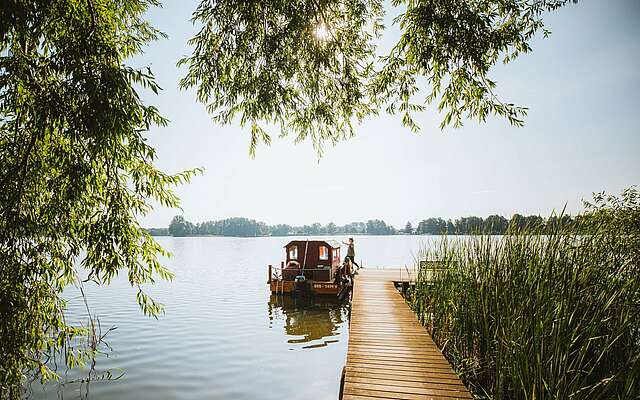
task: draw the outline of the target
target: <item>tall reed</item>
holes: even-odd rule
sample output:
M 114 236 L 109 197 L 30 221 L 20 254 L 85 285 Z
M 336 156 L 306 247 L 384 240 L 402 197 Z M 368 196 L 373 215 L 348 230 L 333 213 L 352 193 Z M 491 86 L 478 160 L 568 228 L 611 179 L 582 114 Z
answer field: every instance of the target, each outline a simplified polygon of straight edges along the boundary
M 640 206 L 637 189 L 624 191 L 622 198 L 598 196 L 574 227 L 558 227 L 545 236 L 534 229 L 520 229 L 512 227 L 503 238 L 484 235 L 442 240 L 439 244 L 424 251 L 421 257 L 441 261 L 436 268 L 431 263 L 420 269 L 413 301 L 414 309 L 450 362 L 477 396 L 495 399 L 636 399 L 640 396 Z

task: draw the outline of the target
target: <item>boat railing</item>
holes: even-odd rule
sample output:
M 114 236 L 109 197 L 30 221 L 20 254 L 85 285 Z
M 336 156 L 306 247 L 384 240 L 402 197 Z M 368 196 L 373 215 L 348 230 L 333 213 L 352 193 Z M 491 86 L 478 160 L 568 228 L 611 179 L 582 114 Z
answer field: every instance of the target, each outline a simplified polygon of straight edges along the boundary
M 310 271 L 326 271 L 332 269 L 329 267 L 326 268 L 288 268 L 291 270 Z
M 325 268 L 286 268 L 282 267 L 278 268 L 273 268 L 272 265 L 269 265 L 269 274 L 268 272 L 269 279 L 268 283 L 272 280 L 279 280 L 283 279 L 285 270 L 293 270 L 298 271 L 303 274 L 307 272 L 313 272 L 320 271 L 324 272 L 331 271 L 332 267 L 328 266 Z

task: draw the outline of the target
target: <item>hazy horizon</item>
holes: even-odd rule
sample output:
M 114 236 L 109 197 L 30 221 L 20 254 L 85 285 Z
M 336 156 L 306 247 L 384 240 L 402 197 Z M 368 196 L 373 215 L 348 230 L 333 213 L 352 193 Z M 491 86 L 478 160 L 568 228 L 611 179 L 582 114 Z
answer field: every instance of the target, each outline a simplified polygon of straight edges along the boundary
M 177 60 L 191 52 L 186 43 L 196 29 L 188 21 L 198 2 L 172 3 L 150 13 L 152 23 L 170 35 L 168 39 L 152 44 L 134 65 L 151 67 L 164 91 L 158 96 L 143 94 L 146 102 L 157 106 L 171 121 L 167 128 L 152 128 L 148 141 L 158 150 L 157 166 L 170 173 L 201 166 L 206 172 L 178 189 L 184 211 L 158 208 L 140 220 L 144 227 L 166 227 L 174 215 L 181 214 L 192 223 L 238 216 L 274 224 L 300 225 L 333 222 L 338 225 L 378 218 L 398 228 L 430 217 L 455 218 L 472 215 L 484 217 L 493 214 L 509 217 L 515 213 L 547 216 L 567 205 L 567 212 L 574 215 L 581 210 L 581 199 L 590 199 L 593 192 L 606 191 L 617 195 L 626 187 L 640 183 L 640 139 L 636 122 L 640 93 L 640 2 L 629 0 L 610 2 L 580 2 L 548 15 L 545 21 L 552 37 L 533 41 L 533 51 L 506 66 L 497 65 L 492 75 L 504 100 L 530 108 L 523 128 L 514 128 L 500 118 L 490 118 L 483 124 L 468 120 L 463 128 L 439 130 L 440 117 L 434 104 L 417 118 L 423 130 L 415 135 L 401 125 L 400 117 L 382 114 L 357 126 L 354 138 L 326 148 L 324 157 L 319 161 L 309 141 L 294 145 L 292 138 L 276 139 L 271 147 L 259 146 L 255 160 L 249 157 L 249 128 L 215 125 L 192 91 L 179 91 L 176 83 L 185 74 L 176 67 Z M 380 42 L 381 51 L 389 47 L 399 33 L 389 25 L 393 12 L 385 20 L 388 29 Z
M 450 219 L 453 223 L 457 219 L 465 217 L 480 217 L 485 219 L 491 215 L 462 215 L 450 218 L 445 218 L 435 215 L 426 216 L 414 221 L 412 220 L 408 220 L 401 224 L 393 224 L 380 217 L 373 217 L 362 220 L 350 221 L 343 223 L 337 223 L 334 221 L 315 221 L 299 224 L 293 224 L 286 221 L 279 221 L 269 222 L 258 219 L 245 217 L 240 215 L 221 218 L 214 220 L 193 220 L 185 219 L 189 222 L 194 223 L 201 223 L 227 219 L 240 218 L 247 218 L 259 222 L 263 222 L 271 226 L 282 224 L 288 225 L 294 227 L 301 227 L 306 225 L 310 226 L 315 223 L 319 223 L 323 226 L 333 222 L 339 227 L 353 223 L 365 223 L 371 220 L 382 220 L 398 230 L 401 230 L 405 228 L 407 222 L 411 223 L 414 229 L 417 227 L 418 223 L 429 218 L 442 218 L 446 221 Z M 537 215 L 546 218 L 551 216 L 551 212 L 547 215 L 535 214 L 528 214 L 516 213 L 524 216 L 533 215 Z M 170 221 L 169 221 L 166 226 L 144 226 L 144 228 L 168 228 Z M 562 209 L 558 210 L 554 210 L 555 215 L 559 215 L 562 211 Z M 509 220 L 513 215 L 500 215 Z M 572 217 L 576 215 L 564 212 Z M 367 234 L 365 233 L 350 233 L 353 234 Z M 286 236 L 295 235 L 296 234 L 291 233 Z M 184 215 L 179 213 L 178 213 L 175 215 Z

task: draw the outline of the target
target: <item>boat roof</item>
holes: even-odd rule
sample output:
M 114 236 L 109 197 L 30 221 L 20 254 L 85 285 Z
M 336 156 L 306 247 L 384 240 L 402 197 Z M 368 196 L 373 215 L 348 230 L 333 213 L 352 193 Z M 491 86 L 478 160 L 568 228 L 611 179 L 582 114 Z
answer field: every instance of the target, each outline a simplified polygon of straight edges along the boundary
M 309 243 L 323 243 L 332 248 L 340 248 L 341 244 L 337 241 L 332 239 L 327 239 L 329 240 L 294 240 L 290 242 L 283 247 L 288 247 L 293 244 L 303 244 L 308 242 Z

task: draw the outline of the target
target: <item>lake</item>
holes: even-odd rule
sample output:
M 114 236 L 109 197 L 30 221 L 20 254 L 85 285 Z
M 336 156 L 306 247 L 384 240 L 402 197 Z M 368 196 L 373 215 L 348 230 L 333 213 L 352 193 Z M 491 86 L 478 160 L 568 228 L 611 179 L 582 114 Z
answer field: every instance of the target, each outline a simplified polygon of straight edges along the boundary
M 166 313 L 157 319 L 144 317 L 135 300 L 135 291 L 128 285 L 124 276 L 119 277 L 107 287 L 85 284 L 89 306 L 100 318 L 103 333 L 111 326 L 118 327 L 105 338 L 114 351 L 98 359 L 97 372 L 109 370 L 115 375 L 125 374 L 116 381 L 91 382 L 89 386 L 72 383 L 61 388 L 54 384 L 31 386 L 31 397 L 37 399 L 63 398 L 116 399 L 337 399 L 341 372 L 346 358 L 348 338 L 348 306 L 330 302 L 304 304 L 294 299 L 271 296 L 266 282 L 268 264 L 279 265 L 284 256 L 283 246 L 292 238 L 273 237 L 259 238 L 198 237 L 185 238 L 160 237 L 156 240 L 174 255 L 165 263 L 176 275 L 172 282 L 160 282 L 147 290 L 166 306 Z M 428 236 L 399 236 L 355 236 L 356 260 L 366 267 L 400 267 L 414 264 L 413 256 L 423 244 L 435 239 Z M 70 320 L 76 320 L 86 314 L 75 287 L 64 292 L 69 301 L 68 315 Z M 86 376 L 86 371 L 70 370 L 65 379 L 76 380 Z

